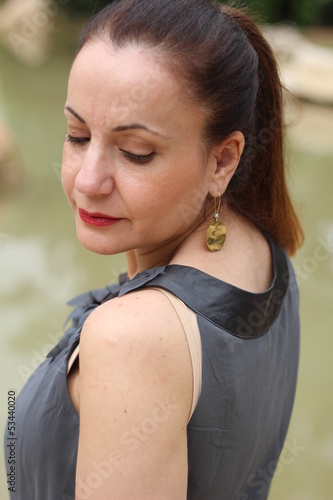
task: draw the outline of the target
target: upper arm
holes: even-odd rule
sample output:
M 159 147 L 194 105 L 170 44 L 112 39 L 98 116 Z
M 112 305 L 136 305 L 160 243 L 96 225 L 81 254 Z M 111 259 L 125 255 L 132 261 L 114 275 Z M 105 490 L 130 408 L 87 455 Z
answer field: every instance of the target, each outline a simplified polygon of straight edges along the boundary
M 186 340 L 179 319 L 168 300 L 157 291 L 147 290 L 127 295 L 109 302 L 98 308 L 88 319 L 82 331 L 80 351 L 80 431 L 77 470 L 76 500 L 88 498 L 99 500 L 103 498 L 129 500 L 178 500 L 186 498 L 187 482 L 187 445 L 186 428 L 191 405 L 192 389 L 192 378 L 191 363 Z

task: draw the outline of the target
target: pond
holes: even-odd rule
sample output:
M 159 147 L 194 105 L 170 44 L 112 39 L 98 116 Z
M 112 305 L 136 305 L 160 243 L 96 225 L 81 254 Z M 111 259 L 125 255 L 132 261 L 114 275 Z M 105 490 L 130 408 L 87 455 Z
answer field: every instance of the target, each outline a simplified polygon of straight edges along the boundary
M 71 62 L 71 56 L 58 53 L 39 69 L 30 69 L 19 64 L 4 51 L 0 51 L 0 66 L 1 112 L 15 134 L 17 158 L 22 170 L 22 181 L 19 187 L 0 194 L 0 310 L 1 340 L 0 384 L 1 428 L 5 425 L 8 389 L 19 391 L 25 381 L 62 334 L 65 319 L 71 310 L 65 304 L 71 297 L 91 288 L 99 288 L 116 281 L 118 274 L 126 269 L 123 256 L 103 257 L 90 254 L 76 242 L 74 222 L 60 185 L 60 167 L 65 125 L 62 111 L 66 93 L 66 81 Z M 306 106 L 289 133 L 290 185 L 304 224 L 307 242 L 294 260 L 301 292 L 302 348 L 297 397 L 290 429 L 271 492 L 270 500 L 328 500 L 333 498 L 333 400 L 330 393 L 333 383 L 332 357 L 333 339 L 332 307 L 333 301 L 333 199 L 332 195 L 333 179 L 333 110 Z M 7 499 L 5 473 L 0 474 L 0 500 Z M 1 456 L 1 471 L 5 469 Z

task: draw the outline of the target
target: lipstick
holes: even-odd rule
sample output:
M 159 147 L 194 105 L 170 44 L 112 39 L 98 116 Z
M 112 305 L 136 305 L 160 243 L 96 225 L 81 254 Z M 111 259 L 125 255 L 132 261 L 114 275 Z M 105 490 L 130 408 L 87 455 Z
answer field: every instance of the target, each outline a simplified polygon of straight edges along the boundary
M 79 209 L 79 215 L 82 221 L 89 225 L 97 227 L 107 227 L 115 224 L 119 222 L 121 219 L 114 218 L 104 214 L 98 213 L 89 213 L 82 209 Z

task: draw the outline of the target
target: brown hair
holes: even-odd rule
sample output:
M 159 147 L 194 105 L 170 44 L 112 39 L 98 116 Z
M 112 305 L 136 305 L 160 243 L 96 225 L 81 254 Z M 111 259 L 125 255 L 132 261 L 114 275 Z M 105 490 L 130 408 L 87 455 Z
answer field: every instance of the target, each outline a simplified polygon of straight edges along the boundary
M 186 79 L 189 88 L 196 101 L 207 111 L 207 121 L 204 133 L 205 142 L 212 148 L 237 129 L 245 135 L 246 146 L 238 167 L 226 190 L 226 197 L 230 207 L 251 221 L 285 248 L 292 256 L 303 242 L 303 232 L 289 196 L 286 183 L 283 146 L 282 89 L 276 62 L 271 49 L 257 26 L 243 11 L 227 6 L 219 6 L 208 0 L 116 0 L 91 19 L 82 31 L 78 51 L 86 44 L 94 39 L 107 38 L 115 48 L 121 48 L 129 44 L 141 45 L 157 49 L 172 72 Z

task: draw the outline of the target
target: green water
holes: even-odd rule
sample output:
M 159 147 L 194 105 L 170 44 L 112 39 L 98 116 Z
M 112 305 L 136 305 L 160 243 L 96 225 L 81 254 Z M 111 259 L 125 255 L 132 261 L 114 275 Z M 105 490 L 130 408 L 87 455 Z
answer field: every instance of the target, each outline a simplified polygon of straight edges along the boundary
M 1 345 L 0 382 L 0 428 L 4 427 L 7 405 L 7 391 L 11 388 L 20 389 L 26 379 L 61 335 L 64 319 L 70 311 L 64 303 L 72 296 L 90 288 L 96 288 L 115 281 L 118 273 L 124 270 L 125 262 L 123 257 L 102 257 L 91 254 L 77 244 L 71 213 L 63 194 L 59 178 L 62 144 L 65 132 L 65 124 L 62 111 L 66 92 L 66 80 L 71 61 L 70 56 L 55 55 L 41 69 L 27 69 L 15 61 L 4 52 L 0 50 L 0 109 L 16 136 L 17 154 L 23 173 L 22 185 L 9 193 L 0 192 L 0 311 Z M 307 242 L 294 261 L 299 279 L 301 293 L 302 351 L 297 397 L 286 448 L 281 460 L 271 493 L 270 500 L 333 500 L 333 400 L 331 394 L 333 385 L 332 354 L 333 258 L 323 243 L 329 238 L 333 239 L 333 147 L 323 150 L 305 141 L 291 145 L 291 186 L 303 219 Z M 5 473 L 0 478 L 0 500 L 7 499 Z M 1 470 L 5 470 L 2 458 Z

